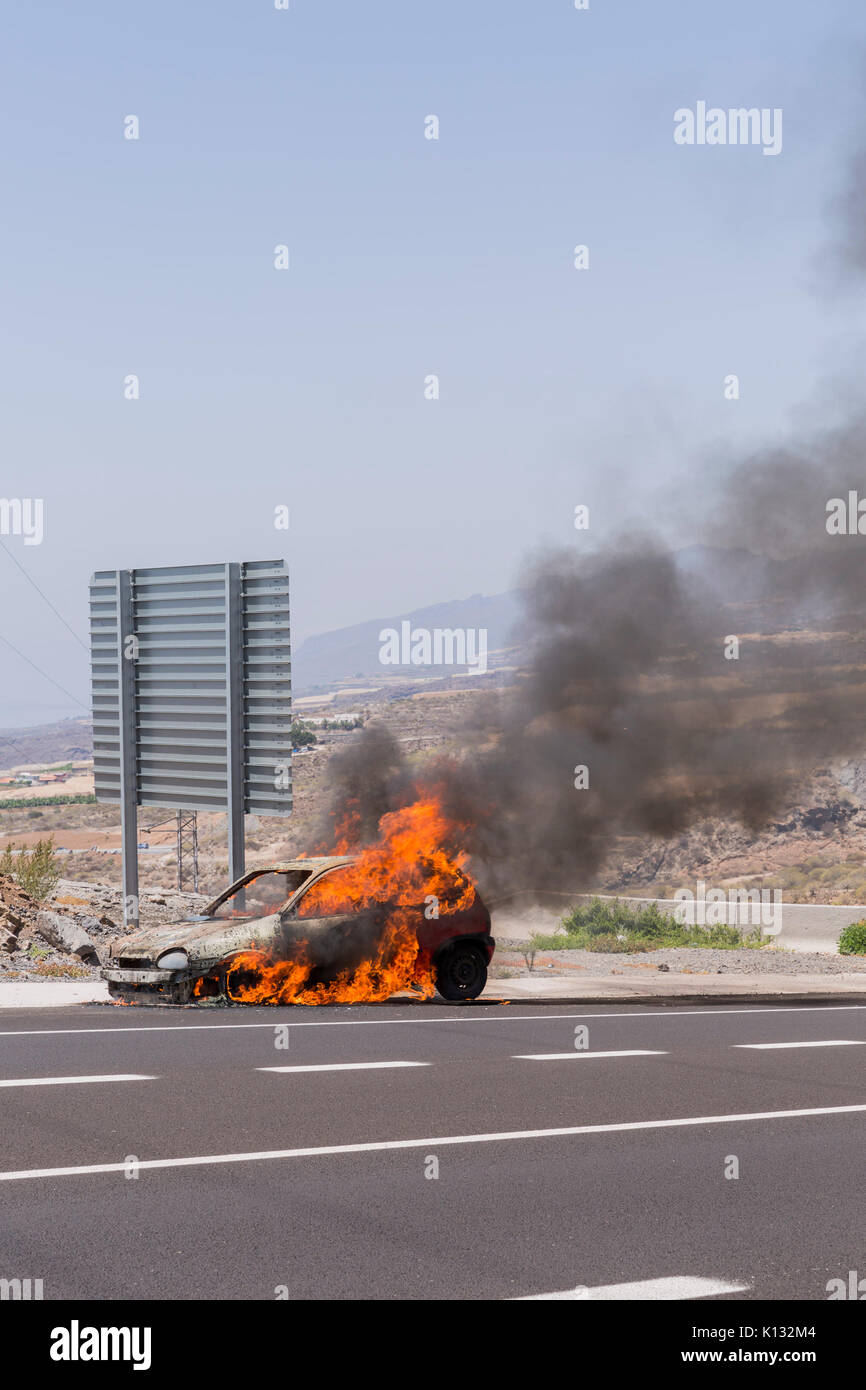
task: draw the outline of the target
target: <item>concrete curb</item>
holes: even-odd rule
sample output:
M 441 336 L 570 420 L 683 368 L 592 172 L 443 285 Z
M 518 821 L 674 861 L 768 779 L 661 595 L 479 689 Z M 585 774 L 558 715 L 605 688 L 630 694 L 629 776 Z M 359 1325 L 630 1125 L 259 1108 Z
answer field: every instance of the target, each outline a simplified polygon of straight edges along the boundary
M 709 977 L 698 982 L 693 975 L 670 972 L 649 985 L 645 980 L 630 982 L 624 979 L 601 976 L 579 982 L 572 979 L 491 979 L 483 997 L 506 999 L 512 1002 L 594 1003 L 629 1002 L 645 1004 L 716 1003 L 730 1004 L 745 1001 L 752 1003 L 852 1002 L 866 1004 L 866 974 L 766 976 Z
M 99 980 L 80 981 L 28 981 L 0 982 L 0 1010 L 6 1009 L 61 1006 L 94 1002 L 108 1002 L 109 997 L 106 983 Z

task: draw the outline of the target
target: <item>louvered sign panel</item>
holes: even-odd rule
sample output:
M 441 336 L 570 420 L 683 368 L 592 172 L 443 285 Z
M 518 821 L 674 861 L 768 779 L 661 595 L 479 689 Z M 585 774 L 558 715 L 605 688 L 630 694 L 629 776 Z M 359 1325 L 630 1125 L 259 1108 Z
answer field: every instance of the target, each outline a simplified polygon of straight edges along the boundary
M 136 805 L 207 811 L 252 812 L 269 816 L 289 814 L 292 808 L 291 767 L 291 676 L 288 572 L 284 560 L 95 572 L 90 587 L 95 789 L 99 801 L 124 801 L 124 773 Z

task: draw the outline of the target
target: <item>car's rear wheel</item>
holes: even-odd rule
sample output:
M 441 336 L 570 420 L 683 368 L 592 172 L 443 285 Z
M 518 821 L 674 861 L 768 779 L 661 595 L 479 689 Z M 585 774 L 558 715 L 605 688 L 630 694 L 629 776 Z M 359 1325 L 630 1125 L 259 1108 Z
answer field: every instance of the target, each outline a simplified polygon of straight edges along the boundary
M 455 1001 L 474 998 L 483 993 L 487 980 L 487 963 L 480 948 L 472 943 L 451 945 L 438 957 L 435 967 L 435 979 L 437 990 L 443 998 Z

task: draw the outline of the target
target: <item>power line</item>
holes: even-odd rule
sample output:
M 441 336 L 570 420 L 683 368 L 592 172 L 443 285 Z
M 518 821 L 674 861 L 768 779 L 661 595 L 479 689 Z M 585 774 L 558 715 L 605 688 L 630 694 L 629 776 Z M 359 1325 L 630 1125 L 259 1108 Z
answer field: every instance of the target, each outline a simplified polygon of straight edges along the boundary
M 81 701 L 58 682 L 39 667 L 7 639 L 0 634 L 0 640 L 36 671 L 42 676 L 53 684 L 77 704 L 89 712 L 89 706 L 85 704 Z
M 0 546 L 14 563 L 32 586 L 48 605 L 60 621 L 85 651 L 89 651 L 87 644 L 83 641 L 62 615 L 11 551 L 0 540 Z

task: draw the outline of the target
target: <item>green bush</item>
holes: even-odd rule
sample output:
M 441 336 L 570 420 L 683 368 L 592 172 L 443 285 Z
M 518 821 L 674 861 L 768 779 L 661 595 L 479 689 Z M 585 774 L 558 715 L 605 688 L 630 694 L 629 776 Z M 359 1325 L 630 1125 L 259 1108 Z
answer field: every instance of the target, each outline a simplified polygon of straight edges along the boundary
M 35 806 L 46 806 L 84 804 L 97 804 L 97 799 L 95 795 L 83 794 L 63 795 L 52 796 L 4 799 L 0 800 L 0 811 L 8 809 L 24 809 Z
M 589 904 L 577 906 L 562 918 L 561 930 L 551 935 L 538 934 L 532 937 L 532 947 L 543 950 L 576 949 L 604 952 L 641 952 L 668 947 L 694 946 L 721 949 L 736 949 L 760 947 L 766 944 L 759 931 L 744 932 L 737 927 L 723 924 L 706 926 L 681 924 L 653 903 L 642 906 L 635 906 L 616 900 L 607 903 L 595 897 Z
M 605 902 L 595 897 L 589 904 L 577 906 L 562 919 L 562 927 L 568 935 L 585 934 L 594 937 L 629 933 L 651 938 L 663 935 L 668 931 L 673 920 L 664 914 L 654 902 L 639 908 L 620 901 Z
M 847 955 L 866 955 L 866 919 L 849 925 L 842 932 L 839 939 L 838 948 L 840 954 Z
M 44 901 L 51 896 L 60 877 L 60 866 L 55 857 L 53 835 L 44 840 L 39 840 L 30 852 L 25 849 L 16 854 L 14 844 L 7 846 L 0 858 L 0 873 L 10 874 L 19 886 L 35 900 Z

